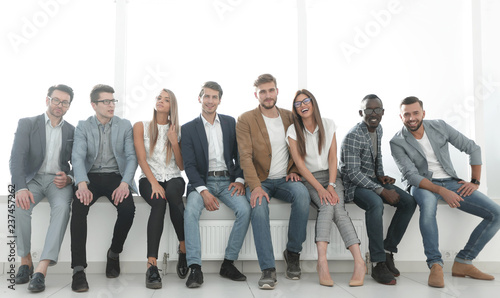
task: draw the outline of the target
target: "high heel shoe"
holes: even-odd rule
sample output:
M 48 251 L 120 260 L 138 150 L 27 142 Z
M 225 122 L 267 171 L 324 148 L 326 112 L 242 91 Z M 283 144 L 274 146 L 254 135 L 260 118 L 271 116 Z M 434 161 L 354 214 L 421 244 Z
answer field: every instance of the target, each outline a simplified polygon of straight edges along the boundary
M 364 278 L 367 272 L 367 268 L 365 264 L 365 274 L 363 276 L 361 280 L 356 280 L 352 279 L 349 281 L 349 285 L 350 287 L 354 287 L 363 286 L 364 282 Z
M 335 282 L 331 279 L 323 279 L 319 278 L 319 281 L 320 285 L 324 286 L 333 287 L 334 283 Z M 319 277 L 319 269 L 317 265 L 317 269 L 316 267 L 318 274 Z

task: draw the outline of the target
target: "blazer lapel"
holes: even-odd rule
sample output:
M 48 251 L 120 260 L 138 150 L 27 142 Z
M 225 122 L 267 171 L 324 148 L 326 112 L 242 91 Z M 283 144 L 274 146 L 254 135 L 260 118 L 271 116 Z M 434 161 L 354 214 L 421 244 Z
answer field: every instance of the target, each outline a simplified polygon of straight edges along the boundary
M 201 118 L 202 116 L 200 115 L 196 122 L 196 131 L 198 135 L 198 137 L 201 142 L 202 148 L 205 158 L 205 159 L 207 162 L 208 163 L 208 142 L 207 137 L 203 123 L 203 121 Z M 208 168 L 208 164 L 207 163 L 207 166 Z
M 403 135 L 408 144 L 415 148 L 425 159 L 426 156 L 422 149 L 420 145 L 412 134 L 408 131 L 406 127 L 403 127 Z
M 95 154 L 93 158 L 96 158 L 99 151 L 99 145 L 100 139 L 99 128 L 97 123 L 98 121 L 96 117 L 94 115 L 94 117 L 90 119 L 91 123 L 91 132 L 93 136 L 94 146 L 94 150 Z
M 374 148 L 373 147 L 373 143 L 371 139 L 370 134 L 366 125 L 364 122 L 361 122 L 361 128 L 364 134 L 364 136 L 369 145 L 370 151 L 372 158 L 372 159 L 375 164 L 377 160 L 377 156 L 375 154 Z M 379 138 L 378 140 L 380 134 L 377 128 L 377 142 L 379 142 Z
M 261 112 L 260 111 L 259 107 L 257 107 L 254 111 L 254 116 L 256 120 L 256 122 L 259 128 L 259 130 L 262 134 L 262 136 L 268 148 L 268 152 L 272 152 L 272 148 L 270 142 L 270 140 L 267 128 Z
M 434 130 L 430 125 L 429 127 L 425 121 L 423 121 L 424 131 L 425 131 L 430 143 L 435 155 L 440 163 L 443 164 L 442 161 L 441 151 L 439 145 L 437 145 L 441 142 L 436 138 L 440 137 L 444 137 L 439 132 Z
M 35 129 L 39 130 L 38 131 L 39 140 L 41 148 L 42 156 L 42 161 L 45 157 L 46 151 L 46 133 L 45 124 L 46 126 L 45 119 L 45 115 L 43 114 L 38 118 L 37 123 L 37 125 Z

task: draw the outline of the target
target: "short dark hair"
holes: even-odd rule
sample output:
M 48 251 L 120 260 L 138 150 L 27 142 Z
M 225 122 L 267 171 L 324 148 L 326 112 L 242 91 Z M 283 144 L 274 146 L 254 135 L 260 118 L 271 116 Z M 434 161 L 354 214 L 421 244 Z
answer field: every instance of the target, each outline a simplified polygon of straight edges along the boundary
M 361 109 L 363 109 L 365 104 L 368 100 L 374 99 L 378 99 L 380 101 L 382 108 L 383 106 L 382 100 L 376 95 L 374 94 L 369 94 L 367 95 L 362 99 L 361 104 Z
M 74 92 L 72 88 L 66 85 L 62 84 L 58 84 L 58 85 L 51 86 L 48 90 L 47 95 L 48 97 L 52 97 L 52 94 L 54 90 L 58 90 L 69 94 L 70 98 L 70 104 L 72 101 L 74 96 Z
M 270 74 L 261 74 L 254 82 L 254 87 L 256 87 L 256 88 L 260 85 L 266 83 L 273 82 L 277 88 L 277 82 L 275 77 Z
M 90 94 L 90 95 L 91 102 L 94 102 L 98 100 L 100 96 L 100 93 L 106 92 L 109 93 L 113 93 L 115 92 L 113 88 L 111 86 L 102 84 L 98 84 L 94 86 Z
M 200 99 L 204 94 L 204 88 L 209 88 L 215 90 L 219 92 L 219 99 L 221 99 L 223 94 L 223 91 L 221 87 L 217 82 L 211 81 L 206 81 L 202 86 L 199 95 Z
M 407 97 L 401 101 L 400 107 L 401 109 L 402 105 L 409 105 L 418 102 L 423 110 L 423 102 L 421 100 L 414 96 L 410 96 L 408 97 Z

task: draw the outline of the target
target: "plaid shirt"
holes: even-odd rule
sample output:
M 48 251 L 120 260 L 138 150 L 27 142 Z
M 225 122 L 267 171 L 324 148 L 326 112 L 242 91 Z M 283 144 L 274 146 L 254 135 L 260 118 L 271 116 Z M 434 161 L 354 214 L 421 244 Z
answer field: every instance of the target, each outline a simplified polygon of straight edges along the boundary
M 345 189 L 345 202 L 351 202 L 354 198 L 355 188 L 360 187 L 374 190 L 383 186 L 374 182 L 370 177 L 379 176 L 384 176 L 381 152 L 381 140 L 383 133 L 381 125 L 376 128 L 377 136 L 377 156 L 375 157 L 371 139 L 365 122 L 360 122 L 350 130 L 344 139 L 341 146 L 340 169 L 341 177 L 343 181 Z

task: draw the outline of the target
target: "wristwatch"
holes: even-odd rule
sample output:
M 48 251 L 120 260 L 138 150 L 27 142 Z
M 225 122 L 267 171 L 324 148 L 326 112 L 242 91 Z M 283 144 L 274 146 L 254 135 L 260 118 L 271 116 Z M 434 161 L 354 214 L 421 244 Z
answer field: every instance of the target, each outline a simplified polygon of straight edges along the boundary
M 335 183 L 331 182 L 328 184 L 330 185 L 335 189 L 337 186 Z
M 470 182 L 477 185 L 480 185 L 480 181 L 476 179 L 471 179 L 471 181 Z

